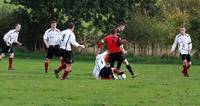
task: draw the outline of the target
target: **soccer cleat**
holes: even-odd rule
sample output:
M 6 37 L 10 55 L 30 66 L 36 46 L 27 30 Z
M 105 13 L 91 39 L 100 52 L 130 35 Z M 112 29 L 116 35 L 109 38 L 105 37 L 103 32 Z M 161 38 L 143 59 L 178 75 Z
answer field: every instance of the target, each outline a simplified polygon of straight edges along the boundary
M 57 79 L 59 78 L 58 71 L 56 68 L 54 71 L 54 73 Z
M 9 70 L 11 71 L 16 69 L 12 68 L 8 68 L 8 70 Z
M 189 74 L 182 71 L 183 76 L 185 77 L 189 77 Z
M 135 75 L 132 75 L 132 79 L 135 79 L 137 76 L 137 74 L 133 74 Z

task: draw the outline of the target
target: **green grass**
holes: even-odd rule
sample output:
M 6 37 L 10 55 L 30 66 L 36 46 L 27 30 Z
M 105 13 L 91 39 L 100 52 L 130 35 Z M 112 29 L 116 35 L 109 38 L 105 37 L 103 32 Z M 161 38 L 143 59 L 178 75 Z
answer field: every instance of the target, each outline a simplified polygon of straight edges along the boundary
M 15 66 L 16 70 L 13 72 L 7 72 L 7 66 L 8 60 L 6 59 L 0 62 L 0 105 L 3 106 L 70 106 L 74 105 L 85 106 L 199 106 L 200 104 L 200 82 L 200 66 L 192 66 L 190 73 L 191 78 L 183 78 L 180 72 L 181 68 L 181 65 L 171 65 L 153 64 L 135 64 L 133 65 L 139 76 L 135 80 L 131 80 L 129 75 L 127 80 L 121 81 L 117 80 L 113 81 L 107 81 L 95 80 L 91 74 L 93 67 L 93 62 L 75 61 L 72 72 L 69 77 L 69 80 L 64 81 L 58 80 L 55 77 L 52 70 L 59 64 L 59 61 L 53 59 L 50 63 L 50 70 L 48 74 L 44 74 L 43 67 L 43 59 L 23 59 L 15 58 Z

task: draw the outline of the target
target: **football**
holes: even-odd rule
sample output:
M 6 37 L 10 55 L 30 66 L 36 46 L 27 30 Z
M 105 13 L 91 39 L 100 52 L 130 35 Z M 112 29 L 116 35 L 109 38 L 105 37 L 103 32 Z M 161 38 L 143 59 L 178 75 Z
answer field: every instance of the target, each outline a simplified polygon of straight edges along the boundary
M 126 76 L 125 72 L 119 72 L 118 77 L 119 80 L 126 80 Z

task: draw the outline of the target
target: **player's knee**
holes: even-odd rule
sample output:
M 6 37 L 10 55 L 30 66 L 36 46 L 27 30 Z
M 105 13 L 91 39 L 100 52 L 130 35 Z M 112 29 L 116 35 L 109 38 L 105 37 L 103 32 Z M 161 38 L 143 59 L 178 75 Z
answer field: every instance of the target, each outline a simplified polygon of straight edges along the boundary
M 127 59 L 125 59 L 124 62 L 125 65 L 129 65 L 129 63 Z
M 49 59 L 47 58 L 46 57 L 45 62 L 49 62 Z
M 14 58 L 14 53 L 11 53 L 10 56 L 10 58 Z
M 187 65 L 187 60 L 183 60 L 183 65 Z

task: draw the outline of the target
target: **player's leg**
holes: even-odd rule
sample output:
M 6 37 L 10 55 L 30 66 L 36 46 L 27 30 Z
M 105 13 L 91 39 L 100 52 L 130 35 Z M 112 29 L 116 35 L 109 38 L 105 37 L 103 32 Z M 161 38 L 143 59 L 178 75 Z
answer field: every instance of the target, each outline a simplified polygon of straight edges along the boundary
M 187 70 L 188 66 L 187 59 L 184 59 L 183 62 L 183 68 L 182 72 L 185 77 L 188 77 L 188 73 Z
M 126 60 L 125 58 L 124 63 L 126 66 L 126 67 L 132 76 L 134 78 L 135 78 L 135 74 L 132 69 L 132 68 L 127 59 Z
M 60 78 L 59 77 L 58 73 L 62 70 L 66 68 L 66 65 L 62 57 L 60 57 L 61 64 L 58 68 L 54 70 L 54 72 L 56 76 L 56 78 Z
M 49 59 L 47 58 L 45 58 L 45 64 L 44 62 L 45 69 L 45 73 L 48 73 L 49 61 Z
M 71 71 L 72 64 L 67 63 L 66 66 L 65 70 L 64 68 L 64 73 L 62 78 L 60 79 L 62 80 L 66 80 L 68 76 Z
M 187 58 L 187 73 L 189 73 L 189 70 L 192 63 L 190 55 L 188 53 Z
M 5 53 L 1 53 L 0 58 L 1 61 L 5 56 Z
M 14 70 L 13 65 L 14 57 L 14 53 L 10 53 L 9 56 L 9 63 L 8 70 Z
M 5 42 L 4 43 L 2 47 L 2 49 L 0 55 L 0 60 L 2 60 L 5 56 L 6 53 L 8 53 L 10 47 L 7 46 Z
M 44 64 L 45 69 L 45 73 L 49 73 L 48 72 L 49 63 L 50 59 L 54 58 L 53 57 L 54 51 L 53 53 L 53 48 L 50 46 L 48 49 L 47 53 Z

